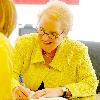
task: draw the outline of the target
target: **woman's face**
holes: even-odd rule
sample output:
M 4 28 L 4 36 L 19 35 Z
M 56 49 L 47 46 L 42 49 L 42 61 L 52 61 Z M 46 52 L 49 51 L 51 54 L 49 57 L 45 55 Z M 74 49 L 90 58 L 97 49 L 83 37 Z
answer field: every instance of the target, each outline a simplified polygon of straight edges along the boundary
M 61 21 L 57 21 L 53 18 L 51 18 L 45 15 L 44 14 L 40 20 L 38 29 L 38 33 L 39 43 L 42 49 L 47 52 L 49 53 L 57 47 L 61 42 L 64 36 L 64 32 L 63 31 L 65 30 L 62 30 L 61 25 Z

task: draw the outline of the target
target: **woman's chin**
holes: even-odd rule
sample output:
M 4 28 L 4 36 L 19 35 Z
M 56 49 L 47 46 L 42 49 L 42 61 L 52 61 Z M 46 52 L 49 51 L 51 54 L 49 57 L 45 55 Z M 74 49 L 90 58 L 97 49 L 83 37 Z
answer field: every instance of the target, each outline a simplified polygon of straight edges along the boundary
M 41 48 L 45 51 L 49 53 L 58 47 L 52 43 L 43 43 L 42 45 L 41 43 Z

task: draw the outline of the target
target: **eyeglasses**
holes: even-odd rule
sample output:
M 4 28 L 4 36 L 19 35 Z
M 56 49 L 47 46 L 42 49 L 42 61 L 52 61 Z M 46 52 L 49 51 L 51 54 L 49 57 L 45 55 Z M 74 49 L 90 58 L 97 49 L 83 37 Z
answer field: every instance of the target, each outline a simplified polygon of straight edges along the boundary
M 64 33 L 64 30 L 61 34 L 57 34 L 57 32 L 50 32 L 50 34 L 46 32 L 45 31 L 43 27 L 39 27 L 38 29 L 37 27 L 37 31 L 40 36 L 42 36 L 46 35 L 50 38 L 53 39 L 57 39 L 60 35 Z

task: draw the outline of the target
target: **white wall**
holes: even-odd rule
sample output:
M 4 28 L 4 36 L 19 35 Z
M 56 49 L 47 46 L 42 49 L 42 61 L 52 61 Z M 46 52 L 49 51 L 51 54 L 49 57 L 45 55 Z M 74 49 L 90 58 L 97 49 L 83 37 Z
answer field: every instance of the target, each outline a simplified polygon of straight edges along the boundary
M 99 13 L 100 5 L 100 0 L 80 0 L 80 3 L 78 7 L 76 7 L 75 7 L 75 11 L 73 7 L 73 9 L 75 21 L 74 20 L 74 25 L 73 30 L 69 36 L 74 39 L 84 40 L 93 41 L 100 41 L 99 37 L 100 39 L 100 11 Z M 76 9 L 77 8 L 77 11 Z
M 85 40 L 94 41 L 100 41 L 99 36 L 100 38 L 100 27 L 99 29 L 100 23 L 100 16 L 99 12 L 100 6 L 99 7 L 100 3 L 100 0 L 79 0 L 80 2 L 80 4 L 78 5 L 70 5 L 70 7 L 74 16 L 74 20 L 73 29 L 70 33 L 69 31 L 69 37 L 73 39 Z M 37 23 L 37 16 L 41 10 L 42 10 L 44 6 L 40 5 L 16 5 L 17 12 L 18 16 L 18 22 L 16 23 L 21 24 L 33 24 L 34 27 L 36 27 Z M 21 27 L 17 25 L 17 27 L 14 31 L 12 35 L 10 37 L 11 42 L 14 46 L 14 43 L 16 39 L 18 36 L 18 27 Z
M 90 40 L 93 41 L 91 40 L 96 41 L 100 41 L 99 36 L 100 38 L 100 10 L 99 12 L 100 6 L 100 0 L 80 0 L 79 15 L 80 28 L 79 31 L 80 32 L 79 35 L 80 33 L 79 38 L 80 38 L 84 40 Z

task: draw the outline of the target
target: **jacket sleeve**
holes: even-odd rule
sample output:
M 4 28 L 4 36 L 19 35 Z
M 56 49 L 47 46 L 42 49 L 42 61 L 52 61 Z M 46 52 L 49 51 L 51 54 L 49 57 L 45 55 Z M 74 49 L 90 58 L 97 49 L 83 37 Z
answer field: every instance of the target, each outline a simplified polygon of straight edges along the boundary
M 92 65 L 91 61 L 88 54 L 88 49 L 85 45 L 83 48 L 79 49 L 75 55 L 77 56 L 77 60 L 78 64 L 77 62 L 76 75 L 76 83 L 68 84 L 66 85 L 66 89 L 67 88 L 71 91 L 72 95 L 72 98 L 81 97 L 89 96 L 94 95 L 95 95 L 96 91 L 96 90 L 98 83 L 95 72 Z
M 10 44 L 7 38 L 5 37 L 1 34 L 0 35 L 0 99 L 5 100 L 12 100 L 11 84 L 12 70 L 13 65 L 12 58 L 13 52 L 13 48 Z
M 14 88 L 18 86 L 19 85 L 20 85 L 19 79 L 19 75 L 22 74 L 24 74 L 28 67 L 30 63 L 31 54 L 34 46 L 35 34 L 33 33 L 31 34 L 26 34 L 22 36 L 19 37 L 16 41 L 15 47 L 14 58 L 13 56 L 14 62 L 13 75 L 12 84 L 12 88 Z
M 14 62 L 13 72 L 12 85 L 12 89 L 13 89 L 19 85 L 20 85 L 19 78 L 20 73 L 23 66 L 23 59 L 24 61 L 23 57 L 24 59 L 25 50 L 23 46 L 23 42 L 21 38 L 20 40 L 19 37 L 16 41 L 14 54 L 13 58 Z

